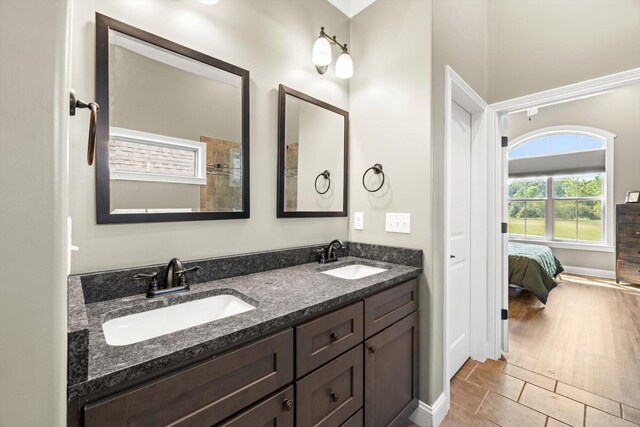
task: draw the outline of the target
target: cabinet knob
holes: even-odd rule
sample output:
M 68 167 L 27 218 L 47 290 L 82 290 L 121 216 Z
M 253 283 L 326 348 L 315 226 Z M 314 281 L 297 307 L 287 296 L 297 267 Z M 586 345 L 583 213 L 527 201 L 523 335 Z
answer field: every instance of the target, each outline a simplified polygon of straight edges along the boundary
M 339 393 L 335 392 L 332 392 L 330 396 L 331 401 L 336 402 L 340 399 L 340 397 Z
M 283 409 L 286 411 L 291 411 L 293 408 L 293 401 L 289 399 L 285 399 L 283 402 Z
M 342 334 L 340 332 L 336 331 L 334 332 L 332 332 L 330 337 L 331 337 L 332 340 L 335 341 L 339 340 L 342 336 Z
M 371 353 L 375 353 L 376 349 L 374 345 L 370 345 L 368 348 Z

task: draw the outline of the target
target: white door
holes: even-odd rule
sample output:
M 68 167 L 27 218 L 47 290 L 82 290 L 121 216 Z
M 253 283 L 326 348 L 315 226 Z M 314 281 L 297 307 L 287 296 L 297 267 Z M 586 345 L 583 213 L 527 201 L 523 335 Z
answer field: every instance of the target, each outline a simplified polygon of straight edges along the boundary
M 450 250 L 449 259 L 449 277 L 447 314 L 449 343 L 449 378 L 453 377 L 470 355 L 470 316 L 471 304 L 470 297 L 471 291 L 470 268 L 470 224 L 471 208 L 470 204 L 471 148 L 471 114 L 454 102 L 452 106 L 450 159 L 450 187 L 449 192 L 450 198 L 449 221 L 450 227 L 449 246 Z

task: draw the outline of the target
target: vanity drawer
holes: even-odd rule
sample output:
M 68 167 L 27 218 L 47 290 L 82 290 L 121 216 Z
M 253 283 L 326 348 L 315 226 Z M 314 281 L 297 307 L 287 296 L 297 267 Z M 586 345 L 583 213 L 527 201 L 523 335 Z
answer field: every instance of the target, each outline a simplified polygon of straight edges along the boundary
M 292 385 L 290 387 L 243 412 L 239 415 L 230 420 L 219 424 L 219 427 L 236 427 L 259 426 L 266 426 L 270 425 L 280 427 L 294 427 L 294 390 Z
M 359 302 L 296 327 L 296 377 L 299 378 L 363 341 L 363 303 Z
M 363 406 L 363 346 L 359 345 L 331 362 L 303 378 L 296 383 L 296 425 L 299 427 L 316 426 L 320 427 L 339 426 Z
M 193 367 L 178 372 L 123 393 L 84 406 L 84 423 L 85 427 L 123 425 L 159 425 L 192 426 L 212 425 L 221 421 L 285 385 L 293 380 L 293 330 L 289 329 Z
M 409 281 L 377 294 L 365 299 L 364 312 L 364 321 L 365 339 L 387 327 L 414 311 L 418 309 L 418 283 L 417 278 Z

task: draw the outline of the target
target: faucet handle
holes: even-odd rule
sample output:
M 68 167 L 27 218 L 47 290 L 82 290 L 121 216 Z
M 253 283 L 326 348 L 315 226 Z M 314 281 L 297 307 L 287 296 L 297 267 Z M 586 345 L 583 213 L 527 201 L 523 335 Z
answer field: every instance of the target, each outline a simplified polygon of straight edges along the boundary
M 199 266 L 195 266 L 190 268 L 177 271 L 174 274 L 179 277 L 178 278 L 178 286 L 185 286 L 188 290 L 189 288 L 188 280 L 186 274 L 186 273 L 193 272 L 199 270 L 200 268 Z
M 176 275 L 182 275 L 186 273 L 193 272 L 199 270 L 200 268 L 199 266 L 195 266 L 187 269 L 183 269 L 175 272 Z
M 134 280 L 142 281 L 143 280 L 149 280 L 148 293 L 157 291 L 159 288 L 158 278 L 158 274 L 159 273 L 156 272 L 152 273 L 143 273 L 137 274 L 133 276 Z
M 313 251 L 318 255 L 320 264 L 324 264 L 326 259 L 326 254 L 325 249 L 321 248 L 319 248 Z

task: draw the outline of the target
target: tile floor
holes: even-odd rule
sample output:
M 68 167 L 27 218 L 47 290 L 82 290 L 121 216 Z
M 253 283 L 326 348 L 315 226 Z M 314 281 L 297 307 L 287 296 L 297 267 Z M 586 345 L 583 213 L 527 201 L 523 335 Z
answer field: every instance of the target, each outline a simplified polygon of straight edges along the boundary
M 483 427 L 487 426 L 516 427 L 559 427 L 564 426 L 587 427 L 636 427 L 640 425 L 640 409 L 603 397 L 508 363 L 503 360 L 480 363 L 468 360 L 451 381 L 451 410 L 441 425 L 443 427 Z

